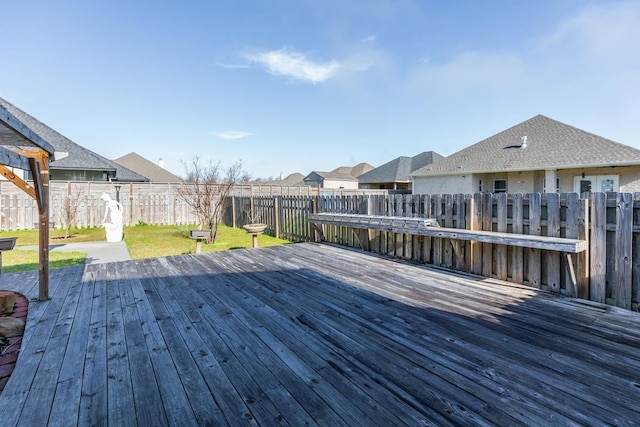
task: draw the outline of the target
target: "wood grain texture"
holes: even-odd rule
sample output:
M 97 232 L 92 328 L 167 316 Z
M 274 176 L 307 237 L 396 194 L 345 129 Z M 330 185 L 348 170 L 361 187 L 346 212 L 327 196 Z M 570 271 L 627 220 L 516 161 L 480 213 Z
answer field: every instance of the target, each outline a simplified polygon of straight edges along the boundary
M 512 283 L 449 272 L 325 244 L 300 244 L 94 265 L 52 271 L 51 301 L 31 303 L 22 351 L 15 370 L 0 399 L 3 425 L 356 425 L 633 425 L 638 419 L 637 403 L 640 399 L 640 354 L 640 315 L 615 307 L 555 295 Z M 37 296 L 37 272 L 0 275 L 0 288 Z

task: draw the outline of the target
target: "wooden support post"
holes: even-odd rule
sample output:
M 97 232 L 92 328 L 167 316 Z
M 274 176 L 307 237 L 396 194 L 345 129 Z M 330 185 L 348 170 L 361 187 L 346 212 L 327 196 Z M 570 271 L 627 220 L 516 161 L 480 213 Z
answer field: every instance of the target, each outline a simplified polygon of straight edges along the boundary
M 481 216 L 482 211 L 478 208 L 481 206 L 481 193 L 475 193 L 473 198 L 468 200 L 469 230 L 480 230 Z M 479 275 L 482 273 L 482 243 L 477 241 L 471 241 L 469 245 L 469 265 L 472 273 Z
M 560 198 L 558 193 L 545 193 L 544 197 L 546 198 L 547 204 L 547 236 L 554 237 L 560 237 Z M 545 254 L 546 261 L 545 261 L 547 270 L 546 281 L 550 291 L 556 292 L 560 292 L 560 277 L 561 273 L 560 262 L 560 255 L 557 253 L 547 251 Z
M 589 287 L 591 300 L 602 303 L 606 303 L 606 233 L 606 202 L 607 198 L 605 193 L 592 193 L 590 214 L 591 222 L 591 236 L 589 248 L 590 264 L 590 280 Z
M 616 202 L 616 230 L 615 243 L 614 280 L 614 287 L 613 292 L 616 306 L 631 310 L 632 290 L 632 246 L 633 224 L 633 203 L 632 194 L 628 193 L 619 193 Z
M 511 280 L 515 283 L 523 284 L 524 279 L 524 259 L 523 255 L 524 251 L 522 247 L 510 247 L 511 253 L 510 264 Z M 512 195 L 512 232 L 518 234 L 522 234 L 524 230 L 524 220 L 523 195 L 520 193 L 516 193 Z
M 232 228 L 236 228 L 236 198 L 235 196 L 231 196 L 231 226 Z
M 576 255 L 577 269 L 577 297 L 589 300 L 589 276 L 590 270 L 589 265 L 590 261 L 589 254 L 589 249 Z M 589 218 L 589 200 L 585 198 L 586 199 L 580 199 L 580 209 L 578 221 L 578 239 L 587 241 L 587 249 L 590 245 L 589 241 L 590 237 L 589 229 L 590 225 Z
M 322 240 L 324 240 L 323 232 L 322 225 L 320 226 L 313 224 L 313 240 L 314 242 L 318 242 Z M 318 196 L 314 197 L 312 197 L 311 202 L 311 213 L 318 213 Z
M 276 238 L 280 238 L 280 208 L 281 200 L 282 196 L 275 196 L 273 200 L 274 200 L 274 234 Z
M 29 162 L 34 182 L 35 191 L 39 214 L 39 297 L 39 301 L 44 301 L 49 299 L 49 201 L 49 169 L 48 154 L 44 152 L 39 152 L 29 157 Z

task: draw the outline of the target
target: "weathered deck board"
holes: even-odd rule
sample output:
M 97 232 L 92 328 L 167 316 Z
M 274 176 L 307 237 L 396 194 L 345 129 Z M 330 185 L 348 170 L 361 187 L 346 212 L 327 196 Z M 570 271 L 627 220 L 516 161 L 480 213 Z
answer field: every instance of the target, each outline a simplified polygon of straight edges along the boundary
M 550 295 L 532 288 L 412 265 L 353 250 L 307 243 L 287 246 L 134 261 L 52 271 L 50 302 L 31 302 L 21 357 L 0 401 L 3 425 L 328 425 L 631 425 L 640 422 L 640 315 L 609 306 Z M 37 294 L 37 275 L 0 275 L 0 289 L 14 289 L 34 298 Z

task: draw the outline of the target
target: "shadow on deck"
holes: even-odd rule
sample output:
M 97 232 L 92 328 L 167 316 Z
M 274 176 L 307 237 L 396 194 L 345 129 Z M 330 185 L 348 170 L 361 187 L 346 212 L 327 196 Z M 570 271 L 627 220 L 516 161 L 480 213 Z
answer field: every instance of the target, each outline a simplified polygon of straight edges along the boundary
M 3 425 L 92 424 L 137 425 L 460 425 L 632 424 L 640 420 L 640 315 L 603 305 L 549 295 L 532 289 L 415 266 L 348 249 L 307 243 L 285 246 L 94 265 L 52 271 L 51 301 L 31 304 L 22 349 L 16 368 L 0 399 Z M 0 288 L 37 296 L 37 274 L 0 275 Z

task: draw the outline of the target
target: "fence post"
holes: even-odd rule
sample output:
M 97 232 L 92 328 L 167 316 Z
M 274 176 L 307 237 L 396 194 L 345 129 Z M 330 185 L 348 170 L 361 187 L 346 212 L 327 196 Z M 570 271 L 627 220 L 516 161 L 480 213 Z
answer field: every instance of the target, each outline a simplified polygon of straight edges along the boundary
M 632 257 L 633 213 L 633 205 L 632 194 L 628 193 L 619 193 L 616 200 L 616 226 L 614 268 L 614 290 L 615 305 L 627 309 L 631 309 L 632 279 L 631 271 Z
M 469 230 L 480 230 L 481 216 L 482 210 L 478 207 L 481 207 L 481 193 L 475 193 L 473 197 L 468 199 L 468 207 L 467 209 L 469 217 Z M 469 245 L 469 265 L 472 273 L 479 275 L 482 273 L 482 243 L 477 241 L 471 241 Z
M 231 226 L 232 228 L 236 228 L 237 227 L 236 220 L 236 196 L 231 196 Z
M 282 196 L 274 196 L 274 234 L 276 238 L 280 238 L 280 201 Z
M 523 234 L 524 228 L 524 220 L 523 195 L 520 193 L 516 193 L 512 195 L 512 233 Z M 520 247 L 511 247 L 511 265 L 510 269 L 511 273 L 511 280 L 516 283 L 522 284 L 524 279 L 524 260 L 523 256 L 524 250 Z
M 605 193 L 592 193 L 590 214 L 591 220 L 591 239 L 589 247 L 590 269 L 589 292 L 591 300 L 602 303 L 606 303 L 606 254 L 607 250 L 606 233 L 606 203 L 607 199 Z
M 578 282 L 577 297 L 589 300 L 589 249 L 577 255 L 577 270 L 576 268 Z M 580 199 L 579 207 L 578 228 L 578 234 L 577 238 L 583 240 L 587 240 L 587 248 L 589 248 L 589 216 L 589 200 L 585 198 L 586 199 Z
M 318 213 L 318 201 L 317 197 L 312 196 L 311 199 L 311 213 L 313 214 Z M 313 236 L 313 242 L 319 242 L 320 240 L 318 233 L 317 226 L 312 228 L 312 232 Z M 323 227 L 322 224 L 321 227 Z

